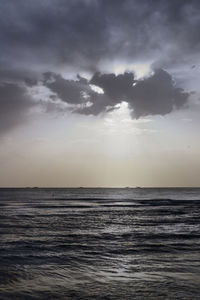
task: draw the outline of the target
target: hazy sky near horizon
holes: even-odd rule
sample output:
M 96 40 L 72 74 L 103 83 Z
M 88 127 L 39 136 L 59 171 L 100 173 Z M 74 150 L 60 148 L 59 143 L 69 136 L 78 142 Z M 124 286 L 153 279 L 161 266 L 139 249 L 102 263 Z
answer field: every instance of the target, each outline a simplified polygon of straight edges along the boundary
M 49 0 L 1 0 L 0 6 L 0 186 L 115 186 L 200 186 L 200 141 L 199 137 L 200 121 L 200 1 L 195 0 Z

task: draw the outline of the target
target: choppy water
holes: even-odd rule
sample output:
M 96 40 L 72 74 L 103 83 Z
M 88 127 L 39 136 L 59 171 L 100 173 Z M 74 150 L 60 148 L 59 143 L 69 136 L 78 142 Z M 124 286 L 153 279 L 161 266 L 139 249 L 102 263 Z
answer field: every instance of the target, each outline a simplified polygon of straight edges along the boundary
M 176 299 L 195 300 L 200 299 L 200 189 L 0 189 L 0 299 L 88 299 L 134 299 L 161 300 Z

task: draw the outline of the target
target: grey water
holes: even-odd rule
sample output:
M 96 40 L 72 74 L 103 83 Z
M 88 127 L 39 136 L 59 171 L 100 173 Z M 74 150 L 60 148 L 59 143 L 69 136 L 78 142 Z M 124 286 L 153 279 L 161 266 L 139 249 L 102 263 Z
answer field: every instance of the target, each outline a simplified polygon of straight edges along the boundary
M 167 300 L 171 299 L 192 300 L 200 300 L 200 189 L 182 189 L 178 188 L 168 189 L 139 188 L 135 189 L 106 189 L 102 188 L 92 189 L 81 188 L 77 189 L 50 189 L 28 188 L 26 189 L 0 189 L 0 299 L 88 299 L 128 299 Z

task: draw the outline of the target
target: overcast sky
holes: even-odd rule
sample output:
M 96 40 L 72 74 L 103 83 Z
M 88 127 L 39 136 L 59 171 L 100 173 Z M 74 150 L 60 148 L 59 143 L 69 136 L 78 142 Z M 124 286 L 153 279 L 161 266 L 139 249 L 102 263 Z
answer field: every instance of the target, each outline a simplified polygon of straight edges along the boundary
M 200 186 L 200 83 L 200 1 L 195 0 L 35 0 L 1 0 L 0 6 L 0 186 L 117 186 Z

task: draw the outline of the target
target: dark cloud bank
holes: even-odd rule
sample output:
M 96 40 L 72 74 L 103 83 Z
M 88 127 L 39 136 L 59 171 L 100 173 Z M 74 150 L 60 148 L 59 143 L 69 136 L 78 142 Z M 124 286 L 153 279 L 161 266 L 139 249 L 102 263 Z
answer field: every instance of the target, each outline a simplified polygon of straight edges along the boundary
M 65 64 L 94 71 L 99 62 L 105 59 L 121 59 L 130 61 L 137 59 L 151 58 L 156 63 L 165 68 L 169 65 L 186 59 L 187 55 L 191 56 L 200 50 L 200 0 L 175 0 L 171 1 L 161 0 L 47 0 L 20 0 L 16 1 L 8 0 L 2 0 L 0 4 L 0 33 L 1 53 L 0 62 L 3 69 L 12 68 L 14 72 L 18 69 L 29 72 L 32 66 L 32 71 L 42 67 L 47 68 Z
M 170 74 L 166 70 L 181 63 L 191 63 L 200 50 L 200 1 L 172 0 L 174 1 L 158 0 L 49 0 L 44 1 L 38 0 L 31 1 L 25 0 L 12 1 L 8 0 L 1 0 L 0 6 L 0 132 L 4 131 L 15 126 L 25 118 L 26 114 L 35 104 L 26 91 L 24 84 L 34 86 L 44 72 L 51 70 L 43 78 L 42 84 L 54 93 L 61 100 L 70 104 L 78 105 L 73 111 L 77 113 L 96 115 L 114 108 L 114 106 L 122 101 L 127 101 L 134 117 L 139 117 L 151 114 L 159 114 L 164 115 L 171 112 L 174 108 L 179 109 L 187 102 L 189 94 L 176 86 Z M 126 73 L 119 75 L 98 73 L 99 66 L 101 66 L 101 72 L 106 61 L 134 62 L 150 60 L 156 69 L 153 75 L 137 82 L 133 73 Z M 80 77 L 75 80 L 66 80 L 58 72 L 64 67 L 91 73 L 91 80 Z M 104 90 L 104 94 L 99 94 L 92 90 L 90 84 L 98 86 Z

